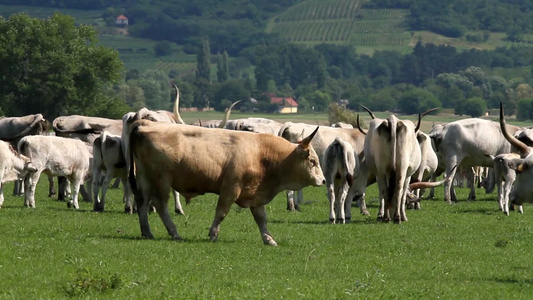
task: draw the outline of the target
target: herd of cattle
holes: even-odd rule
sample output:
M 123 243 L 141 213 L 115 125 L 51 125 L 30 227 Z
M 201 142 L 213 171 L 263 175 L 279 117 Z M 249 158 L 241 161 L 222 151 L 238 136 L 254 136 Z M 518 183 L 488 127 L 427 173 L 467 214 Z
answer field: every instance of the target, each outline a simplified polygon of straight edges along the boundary
M 210 240 L 217 240 L 220 225 L 234 203 L 251 210 L 265 244 L 277 245 L 267 228 L 265 206 L 281 191 L 287 190 L 287 210 L 298 210 L 303 198 L 303 187 L 326 185 L 330 208 L 330 223 L 350 222 L 352 201 L 356 200 L 362 214 L 369 214 L 365 201 L 365 188 L 377 182 L 380 202 L 378 220 L 400 222 L 407 221 L 406 207 L 420 208 L 420 190 L 445 184 L 445 201 L 457 201 L 453 186 L 457 174 L 463 174 L 471 184 L 470 200 L 475 198 L 474 172 L 481 167 L 491 170 L 483 181 L 486 188 L 497 185 L 500 210 L 508 215 L 510 206 L 516 205 L 521 213 L 523 202 L 533 202 L 533 167 L 533 153 L 528 129 L 506 124 L 502 107 L 499 123 L 476 118 L 435 125 L 427 135 L 420 130 L 421 119 L 432 110 L 419 115 L 417 124 L 391 115 L 385 119 L 380 119 L 364 106 L 372 119 L 367 130 L 344 125 L 330 127 L 288 122 L 283 123 L 261 118 L 229 120 L 231 106 L 222 120 L 186 125 L 179 115 L 179 90 L 175 85 L 176 97 L 173 112 L 143 109 L 128 113 L 120 120 L 75 115 L 58 117 L 50 124 L 41 114 L 0 119 L 0 208 L 4 201 L 3 184 L 10 181 L 24 182 L 14 187 L 24 189 L 24 205 L 35 208 L 35 188 L 43 172 L 48 176 L 51 196 L 55 190 L 53 177 L 67 178 L 66 189 L 59 189 L 62 197 L 67 189 L 72 193 L 68 205 L 77 209 L 79 195 L 86 186 L 85 195 L 94 201 L 94 211 L 104 211 L 106 192 L 112 180 L 117 177 L 123 184 L 125 211 L 131 214 L 136 207 L 143 237 L 153 238 L 148 221 L 148 211 L 154 207 L 172 238 L 181 240 L 168 209 L 169 191 L 173 192 L 176 213 L 185 214 L 179 199 L 181 194 L 187 203 L 195 196 L 211 192 L 219 195 L 214 219 L 209 231 Z M 436 182 L 435 178 L 444 172 L 447 179 Z

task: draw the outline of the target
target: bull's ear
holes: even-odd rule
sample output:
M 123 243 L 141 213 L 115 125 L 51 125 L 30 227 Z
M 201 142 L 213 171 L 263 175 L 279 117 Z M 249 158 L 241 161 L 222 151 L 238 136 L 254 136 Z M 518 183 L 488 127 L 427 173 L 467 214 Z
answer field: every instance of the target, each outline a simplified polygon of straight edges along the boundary
M 508 162 L 509 169 L 510 168 L 514 170 L 519 173 L 526 171 L 529 169 L 529 165 L 525 163 L 525 160 L 523 159 L 513 159 Z
M 309 150 L 302 150 L 300 156 L 303 159 L 307 159 L 310 155 L 310 154 Z
M 308 149 L 311 141 L 318 131 L 319 127 L 318 125 L 317 128 L 307 137 L 300 142 L 300 144 L 304 149 Z

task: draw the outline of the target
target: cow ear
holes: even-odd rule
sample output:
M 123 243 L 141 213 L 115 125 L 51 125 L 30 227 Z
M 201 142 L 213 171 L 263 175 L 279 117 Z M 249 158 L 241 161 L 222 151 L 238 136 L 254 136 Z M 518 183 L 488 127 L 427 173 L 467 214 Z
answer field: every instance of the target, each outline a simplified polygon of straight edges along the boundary
M 512 169 L 519 173 L 526 171 L 530 168 L 529 167 L 525 162 L 524 159 L 513 159 L 508 162 L 508 166 Z
M 302 150 L 300 155 L 302 159 L 307 159 L 310 155 L 310 154 L 309 150 L 304 150 L 306 149 Z
M 318 131 L 319 127 L 317 125 L 317 128 L 307 137 L 300 142 L 300 144 L 304 149 L 308 149 L 311 141 Z

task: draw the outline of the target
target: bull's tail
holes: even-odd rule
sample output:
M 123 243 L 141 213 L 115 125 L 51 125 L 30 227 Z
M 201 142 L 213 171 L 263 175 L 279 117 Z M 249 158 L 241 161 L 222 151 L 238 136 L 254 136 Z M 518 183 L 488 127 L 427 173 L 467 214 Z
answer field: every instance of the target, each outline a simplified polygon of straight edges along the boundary
M 346 180 L 349 186 L 352 186 L 354 179 L 354 169 L 355 167 L 354 162 L 355 164 L 354 159 L 355 154 L 350 155 L 350 149 L 347 149 L 346 145 L 337 137 L 335 141 L 337 144 L 342 158 L 342 166 L 346 171 Z
M 129 136 L 128 155 L 129 160 L 128 169 L 129 167 L 128 174 L 128 181 L 138 207 L 143 201 L 142 194 L 138 187 L 134 170 L 135 164 L 133 157 L 134 153 L 134 145 L 136 144 L 138 132 L 138 126 L 135 126 L 131 132 Z
M 397 119 L 393 117 L 389 117 L 388 122 L 390 132 L 391 158 L 390 164 L 392 168 L 390 171 L 390 175 L 388 185 L 388 199 L 391 200 L 393 196 L 396 189 L 397 173 L 396 175 L 397 169 L 397 137 L 396 139 L 397 133 Z

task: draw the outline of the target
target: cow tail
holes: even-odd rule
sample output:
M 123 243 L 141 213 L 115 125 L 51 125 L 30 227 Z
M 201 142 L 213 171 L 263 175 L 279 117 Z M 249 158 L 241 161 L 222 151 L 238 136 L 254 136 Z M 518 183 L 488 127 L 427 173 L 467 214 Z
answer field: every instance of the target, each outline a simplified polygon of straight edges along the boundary
M 346 149 L 344 142 L 343 144 L 338 138 L 334 141 L 337 143 L 339 150 L 340 154 L 342 155 L 343 159 L 342 158 L 343 167 L 346 171 L 346 180 L 350 187 L 353 183 L 354 177 L 353 170 L 354 172 L 353 167 L 349 166 L 351 165 L 348 163 L 352 161 L 349 156 L 349 151 L 350 150 Z
M 396 136 L 397 126 L 397 122 L 395 118 L 391 117 L 388 119 L 389 123 L 390 132 L 391 152 L 391 163 L 392 169 L 390 170 L 390 174 L 388 186 L 388 199 L 391 200 L 396 189 L 396 179 L 397 173 L 396 175 L 397 167 L 397 140 Z
M 128 173 L 128 180 L 132 191 L 136 200 L 137 204 L 142 203 L 142 196 L 138 188 L 136 179 L 134 171 L 135 164 L 133 158 L 133 149 L 132 145 L 134 145 L 136 136 L 138 131 L 138 127 L 134 127 L 129 136 L 128 155 L 130 163 L 128 165 L 129 168 Z
M 30 158 L 31 158 L 31 153 L 25 153 L 30 151 L 27 140 L 24 138 L 22 139 L 21 139 L 17 146 L 17 149 L 18 153 Z

